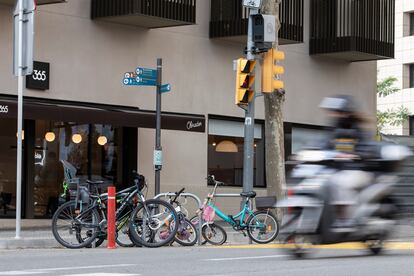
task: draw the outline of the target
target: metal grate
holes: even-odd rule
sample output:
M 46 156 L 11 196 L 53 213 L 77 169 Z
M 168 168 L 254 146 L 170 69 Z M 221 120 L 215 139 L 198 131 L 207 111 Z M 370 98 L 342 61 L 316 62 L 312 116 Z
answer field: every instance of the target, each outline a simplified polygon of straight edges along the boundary
M 311 0 L 311 30 L 310 53 L 315 54 L 350 51 L 356 51 L 376 56 L 371 59 L 394 58 L 395 16 L 395 0 Z
M 177 21 L 186 22 L 190 24 L 194 24 L 196 19 L 196 0 L 92 0 L 91 18 L 94 19 L 105 17 L 109 17 L 131 15 L 141 15 L 157 17 Z

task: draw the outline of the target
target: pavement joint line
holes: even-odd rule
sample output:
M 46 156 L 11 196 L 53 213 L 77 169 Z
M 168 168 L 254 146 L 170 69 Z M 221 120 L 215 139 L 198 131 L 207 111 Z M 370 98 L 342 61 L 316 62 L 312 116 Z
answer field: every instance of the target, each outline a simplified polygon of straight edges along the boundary
M 228 245 L 209 247 L 207 248 L 216 248 L 239 249 L 270 249 L 274 248 L 279 249 L 288 248 L 292 248 L 295 246 L 292 244 L 257 244 L 255 245 Z M 364 243 L 360 243 L 354 242 L 356 243 L 344 243 L 324 245 L 316 245 L 306 246 L 310 248 L 323 249 L 365 249 L 368 247 Z M 386 249 L 397 250 L 414 250 L 414 242 L 388 242 L 384 244 Z
M 75 270 L 88 269 L 110 268 L 113 267 L 121 267 L 136 266 L 136 264 L 116 264 L 112 265 L 97 265 L 89 266 L 67 267 L 47 268 L 26 269 L 22 270 L 4 271 L 0 271 L 0 275 L 24 275 L 39 274 L 43 274 L 44 272 L 55 271 Z
M 257 259 L 274 258 L 285 257 L 288 255 L 266 255 L 264 256 L 257 256 L 239 257 L 221 258 L 204 259 L 206 260 L 204 261 L 225 261 L 242 260 Z

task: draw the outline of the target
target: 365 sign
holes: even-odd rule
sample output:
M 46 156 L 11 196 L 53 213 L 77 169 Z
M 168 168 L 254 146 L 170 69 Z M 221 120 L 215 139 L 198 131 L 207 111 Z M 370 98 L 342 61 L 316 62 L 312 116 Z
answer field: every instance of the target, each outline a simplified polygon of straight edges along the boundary
M 33 72 L 32 74 L 27 76 L 26 79 L 26 88 L 30 89 L 43 90 L 47 90 L 49 89 L 50 69 L 50 64 L 51 63 L 34 61 L 33 66 Z

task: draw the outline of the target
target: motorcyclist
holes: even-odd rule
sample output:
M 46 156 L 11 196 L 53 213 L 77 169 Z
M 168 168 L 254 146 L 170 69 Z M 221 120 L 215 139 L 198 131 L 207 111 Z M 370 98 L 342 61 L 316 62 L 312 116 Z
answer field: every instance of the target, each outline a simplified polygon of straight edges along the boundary
M 332 204 L 335 206 L 337 219 L 332 226 L 338 230 L 348 231 L 354 226 L 355 222 L 350 219 L 350 211 L 356 203 L 358 187 L 362 187 L 370 184 L 374 177 L 372 173 L 362 170 L 360 165 L 367 152 L 363 145 L 369 140 L 361 125 L 364 121 L 362 117 L 358 114 L 354 101 L 351 96 L 337 96 L 325 98 L 319 106 L 327 111 L 332 121 L 333 130 L 326 143 L 324 143 L 323 148 L 329 150 L 334 150 L 338 152 L 337 159 L 342 159 L 345 161 L 343 167 L 332 177 L 331 182 L 334 187 L 333 191 Z

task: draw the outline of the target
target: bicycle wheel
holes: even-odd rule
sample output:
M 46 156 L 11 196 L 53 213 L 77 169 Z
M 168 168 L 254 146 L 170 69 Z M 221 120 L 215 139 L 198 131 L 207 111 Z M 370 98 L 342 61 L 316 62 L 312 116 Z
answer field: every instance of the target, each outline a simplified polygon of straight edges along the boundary
M 274 240 L 277 236 L 279 232 L 279 224 L 275 216 L 271 212 L 265 211 L 256 211 L 253 215 L 248 218 L 247 223 L 247 231 L 248 235 L 251 239 L 257 243 L 262 244 L 268 243 Z
M 130 237 L 129 222 L 129 218 L 131 214 L 131 211 L 127 211 L 124 215 L 117 223 L 117 228 L 116 226 L 117 231 L 116 236 L 116 242 L 119 246 L 124 247 L 132 247 L 134 246 L 134 242 L 132 241 Z
M 65 247 L 73 249 L 78 249 L 90 245 L 96 238 L 99 232 L 99 214 L 95 208 L 89 210 L 85 212 L 80 212 L 79 208 L 77 208 L 75 201 L 69 201 L 60 206 L 52 218 L 52 232 L 56 240 Z
M 190 220 L 193 225 L 197 230 L 197 234 L 198 233 L 199 225 L 199 219 L 198 215 L 194 215 L 196 216 L 193 216 Z M 201 244 L 203 245 L 207 243 L 207 242 L 201 234 Z
M 174 240 L 178 243 L 183 246 L 193 246 L 198 240 L 198 232 L 194 225 L 192 224 L 190 220 L 189 220 L 185 218 L 180 221 L 180 223 L 178 227 L 177 233 L 174 238 Z
M 148 247 L 160 247 L 169 243 L 173 240 L 178 228 L 178 216 L 172 205 L 164 201 L 156 199 L 150 199 L 138 205 L 133 211 L 130 218 L 129 231 L 132 240 L 137 246 L 142 245 Z
M 227 234 L 225 230 L 220 226 L 214 223 L 210 223 L 212 224 L 207 224 L 203 225 L 202 230 L 202 235 L 206 241 L 213 245 L 221 245 L 225 243 L 227 239 Z

